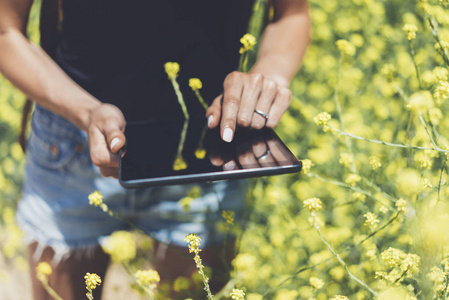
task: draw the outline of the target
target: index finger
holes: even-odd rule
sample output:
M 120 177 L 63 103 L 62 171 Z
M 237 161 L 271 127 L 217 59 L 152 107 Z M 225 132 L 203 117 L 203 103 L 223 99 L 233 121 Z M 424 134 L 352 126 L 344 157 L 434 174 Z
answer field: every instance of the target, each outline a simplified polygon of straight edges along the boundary
M 238 112 L 240 105 L 241 98 L 243 90 L 243 84 L 241 78 L 237 72 L 233 72 L 227 76 L 224 82 L 223 102 L 222 106 L 221 131 L 221 136 L 223 140 L 227 142 L 231 142 L 233 138 L 236 126 L 236 121 Z

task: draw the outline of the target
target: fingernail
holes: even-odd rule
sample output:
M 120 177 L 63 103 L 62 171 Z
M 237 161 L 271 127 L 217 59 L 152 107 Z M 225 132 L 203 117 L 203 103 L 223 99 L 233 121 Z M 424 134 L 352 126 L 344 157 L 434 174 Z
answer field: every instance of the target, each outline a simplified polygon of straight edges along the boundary
M 212 115 L 211 114 L 208 118 L 208 126 L 210 126 L 210 125 L 213 121 L 214 120 L 214 116 Z
M 230 160 L 232 161 L 230 161 L 223 165 L 223 168 L 226 170 L 234 170 L 236 165 L 234 161 Z
M 111 150 L 113 149 L 115 145 L 119 143 L 119 138 L 115 137 L 117 138 L 114 138 L 111 142 L 110 148 Z
M 227 127 L 227 128 L 224 129 L 223 134 L 223 140 L 229 143 L 230 142 L 231 142 L 233 137 L 233 133 L 232 129 L 231 129 Z

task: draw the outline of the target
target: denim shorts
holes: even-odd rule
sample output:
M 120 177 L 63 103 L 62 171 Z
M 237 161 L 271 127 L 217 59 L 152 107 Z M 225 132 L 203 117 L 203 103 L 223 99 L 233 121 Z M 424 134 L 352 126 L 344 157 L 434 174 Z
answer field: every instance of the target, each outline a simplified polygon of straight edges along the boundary
M 242 215 L 247 187 L 247 182 L 243 180 L 173 186 L 157 187 L 145 189 L 124 189 L 116 179 L 101 177 L 98 167 L 94 166 L 90 158 L 87 135 L 67 120 L 41 107 L 36 105 L 31 124 L 32 130 L 29 138 L 23 191 L 17 212 L 17 221 L 30 241 L 37 241 L 40 246 L 51 246 L 60 257 L 64 256 L 72 249 L 98 245 L 102 239 L 117 230 L 129 229 L 127 223 L 110 216 L 99 208 L 89 204 L 88 195 L 97 190 L 103 194 L 105 202 L 110 209 L 136 226 L 158 241 L 179 246 L 185 246 L 184 237 L 189 233 L 196 233 L 201 237 L 203 246 L 218 243 L 223 238 L 217 229 L 217 223 L 222 220 L 222 210 L 233 210 L 237 219 Z M 184 210 L 179 202 L 194 185 L 201 189 L 201 196 L 192 200 L 188 211 Z

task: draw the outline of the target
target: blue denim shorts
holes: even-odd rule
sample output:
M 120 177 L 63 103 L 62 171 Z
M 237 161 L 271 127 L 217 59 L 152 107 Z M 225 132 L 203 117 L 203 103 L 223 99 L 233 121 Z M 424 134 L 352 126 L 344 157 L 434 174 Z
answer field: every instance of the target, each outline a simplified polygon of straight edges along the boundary
M 98 245 L 103 237 L 110 235 L 113 231 L 128 229 L 128 224 L 108 215 L 99 208 L 89 204 L 88 195 L 97 190 L 102 193 L 109 208 L 159 241 L 185 247 L 184 237 L 189 233 L 196 233 L 203 239 L 202 246 L 217 243 L 223 238 L 217 230 L 217 222 L 222 220 L 221 214 L 223 210 L 233 210 L 236 214 L 236 220 L 242 213 L 248 183 L 244 180 L 148 188 L 149 189 L 124 189 L 116 179 L 102 177 L 97 167 L 93 165 L 90 158 L 87 135 L 67 120 L 37 105 L 32 118 L 32 130 L 29 138 L 23 191 L 17 212 L 17 221 L 29 239 L 43 245 L 53 247 L 58 255 L 63 256 L 72 249 Z M 201 189 L 201 196 L 192 200 L 188 211 L 184 210 L 178 201 L 195 185 Z

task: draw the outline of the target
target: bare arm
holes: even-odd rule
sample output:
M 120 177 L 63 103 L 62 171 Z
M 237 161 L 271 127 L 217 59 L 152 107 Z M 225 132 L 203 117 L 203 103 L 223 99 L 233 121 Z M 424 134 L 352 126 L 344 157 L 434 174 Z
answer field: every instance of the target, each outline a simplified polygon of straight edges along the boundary
M 259 129 L 265 126 L 273 128 L 279 123 L 281 117 L 290 105 L 291 94 L 288 88 L 290 82 L 297 72 L 300 66 L 310 40 L 310 21 L 307 0 L 273 0 L 275 11 L 274 21 L 268 25 L 262 36 L 258 57 L 255 64 L 248 74 L 233 72 L 227 76 L 224 82 L 224 93 L 216 98 L 206 114 L 209 121 L 209 127 L 213 128 L 220 124 L 222 137 L 225 141 L 231 141 L 237 125 Z M 265 113 L 270 117 L 266 119 L 255 113 L 256 109 Z
M 118 159 L 111 151 L 116 152 L 124 145 L 125 139 L 122 131 L 125 125 L 125 120 L 119 109 L 111 105 L 103 104 L 73 81 L 41 48 L 34 45 L 28 41 L 24 34 L 32 0 L 0 0 L 0 72 L 18 88 L 31 99 L 67 119 L 89 134 L 89 138 L 92 161 L 101 168 L 104 175 L 112 175 L 110 168 L 118 166 Z M 114 143 L 114 147 L 110 146 L 112 141 L 118 137 L 118 143 Z

